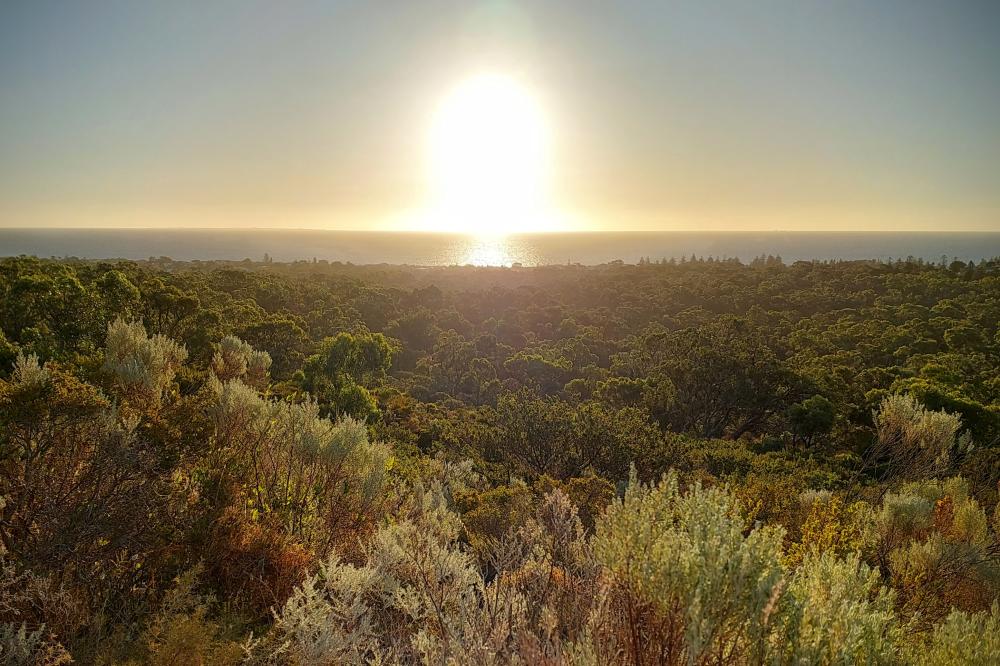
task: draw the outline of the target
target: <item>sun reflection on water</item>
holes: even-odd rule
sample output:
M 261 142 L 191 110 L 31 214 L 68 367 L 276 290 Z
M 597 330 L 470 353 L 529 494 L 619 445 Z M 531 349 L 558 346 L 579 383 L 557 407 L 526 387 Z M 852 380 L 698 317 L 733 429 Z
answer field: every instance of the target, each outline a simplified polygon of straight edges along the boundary
M 463 250 L 464 257 L 461 261 L 462 265 L 485 266 L 510 266 L 515 260 L 511 245 L 507 237 L 490 235 L 468 237 L 468 245 Z

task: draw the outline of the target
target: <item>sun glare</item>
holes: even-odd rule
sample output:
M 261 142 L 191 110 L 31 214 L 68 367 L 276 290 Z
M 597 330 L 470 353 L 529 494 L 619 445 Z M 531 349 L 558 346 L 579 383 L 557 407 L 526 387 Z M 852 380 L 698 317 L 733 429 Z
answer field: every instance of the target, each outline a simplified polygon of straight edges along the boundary
M 547 188 L 550 137 L 542 110 L 536 98 L 520 83 L 506 76 L 489 74 L 477 76 L 462 83 L 444 99 L 434 116 L 429 137 L 429 171 L 433 201 L 425 228 L 482 235 L 501 235 L 514 232 L 545 231 L 554 229 L 553 219 L 548 209 Z

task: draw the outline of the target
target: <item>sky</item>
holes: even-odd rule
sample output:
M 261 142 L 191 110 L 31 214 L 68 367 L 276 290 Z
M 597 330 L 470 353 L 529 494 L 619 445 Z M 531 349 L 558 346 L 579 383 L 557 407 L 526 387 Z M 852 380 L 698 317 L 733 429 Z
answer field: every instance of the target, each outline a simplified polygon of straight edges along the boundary
M 244 227 L 362 229 L 418 228 L 428 201 L 428 134 L 443 101 L 462 82 L 487 72 L 515 79 L 543 115 L 547 135 L 546 200 L 568 230 L 854 230 L 1000 231 L 1000 2 L 910 0 L 792 0 L 659 2 L 418 0 L 261 2 L 226 0 L 169 2 L 8 0 L 0 4 L 0 227 Z

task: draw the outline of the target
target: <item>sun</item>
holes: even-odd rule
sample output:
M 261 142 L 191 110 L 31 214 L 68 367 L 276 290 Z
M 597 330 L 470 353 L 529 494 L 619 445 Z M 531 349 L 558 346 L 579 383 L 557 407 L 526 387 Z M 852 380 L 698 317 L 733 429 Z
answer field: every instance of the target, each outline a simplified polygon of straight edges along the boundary
M 554 226 L 547 199 L 549 168 L 550 134 L 541 105 L 528 88 L 511 77 L 497 74 L 482 74 L 464 81 L 446 96 L 434 114 L 429 133 L 428 164 L 432 201 L 425 227 L 429 229 L 486 235 L 501 235 L 514 232 L 551 230 Z

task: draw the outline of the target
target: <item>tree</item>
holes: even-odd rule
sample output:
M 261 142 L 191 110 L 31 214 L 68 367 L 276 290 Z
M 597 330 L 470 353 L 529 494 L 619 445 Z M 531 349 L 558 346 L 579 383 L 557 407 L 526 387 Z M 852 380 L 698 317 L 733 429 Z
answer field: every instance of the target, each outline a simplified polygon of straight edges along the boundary
M 609 409 L 597 402 L 590 402 L 578 407 L 559 399 L 541 397 L 529 391 L 523 390 L 500 395 L 495 411 L 491 409 L 489 422 L 491 426 L 487 440 L 481 444 L 488 459 L 502 461 L 514 472 L 533 478 L 544 475 L 564 479 L 579 476 L 590 468 L 616 480 L 625 479 L 630 462 L 655 460 L 661 444 L 660 432 L 642 412 L 633 408 Z
M 793 435 L 807 446 L 811 446 L 816 437 L 828 434 L 833 426 L 835 419 L 835 413 L 833 403 L 822 395 L 816 395 L 792 406 L 788 409 L 788 417 L 792 430 Z
M 504 364 L 504 369 L 523 386 L 530 387 L 545 395 L 552 395 L 562 389 L 568 379 L 570 367 L 569 363 L 562 359 L 548 359 L 539 354 L 519 352 L 507 360 Z
M 423 307 L 418 307 L 401 316 L 389 324 L 386 329 L 386 334 L 401 341 L 401 352 L 397 358 L 397 364 L 403 369 L 413 368 L 420 354 L 432 349 L 437 338 L 438 331 L 432 313 Z
M 773 351 L 764 343 L 762 333 L 745 320 L 734 317 L 721 317 L 706 324 L 670 333 L 653 333 L 642 338 L 634 350 L 629 365 L 654 378 L 663 376 L 672 384 L 676 397 L 664 411 L 664 416 L 674 430 L 694 433 L 707 438 L 726 436 L 736 437 L 764 426 L 770 416 L 786 406 L 788 399 L 795 394 L 795 383 L 790 373 L 784 369 Z
M 321 403 L 325 413 L 336 413 L 349 414 L 359 418 L 371 418 L 378 414 L 376 405 L 366 386 L 373 386 L 383 379 L 392 362 L 394 349 L 387 338 L 380 333 L 351 334 L 345 332 L 323 341 L 318 352 L 308 359 L 302 371 L 300 386 L 316 397 Z
M 309 346 L 309 336 L 299 322 L 290 317 L 273 316 L 261 321 L 252 323 L 240 329 L 240 336 L 255 348 L 267 352 L 273 362 L 271 371 L 277 381 L 289 378 L 302 364 Z

